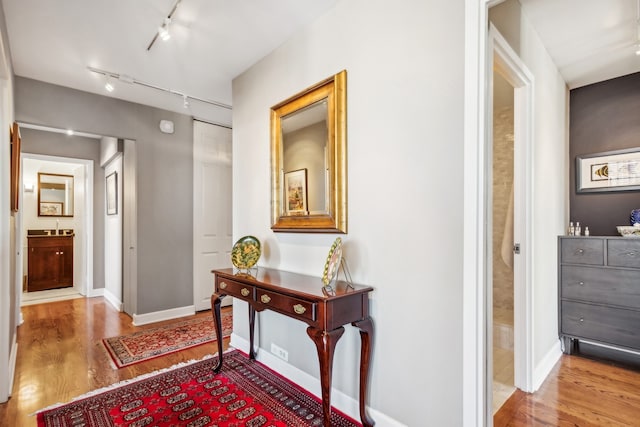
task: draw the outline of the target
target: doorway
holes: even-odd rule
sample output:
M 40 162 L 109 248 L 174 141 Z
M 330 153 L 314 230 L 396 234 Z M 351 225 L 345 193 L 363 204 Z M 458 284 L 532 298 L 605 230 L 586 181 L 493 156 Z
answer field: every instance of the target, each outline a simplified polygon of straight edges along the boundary
M 22 295 L 20 299 L 21 305 L 25 305 L 85 296 L 93 287 L 93 161 L 89 160 L 26 153 L 22 153 L 22 169 L 21 211 L 18 216 L 17 235 L 16 241 L 22 245 L 21 256 L 17 266 L 17 277 L 23 278 Z M 65 288 L 30 292 L 27 286 L 28 259 L 27 242 L 28 230 L 44 230 L 73 230 L 73 286 Z M 38 215 L 38 175 L 42 172 L 73 176 L 74 182 L 74 211 L 72 216 L 60 217 L 44 217 Z
M 496 29 L 490 25 L 489 37 L 492 67 L 489 71 L 492 83 L 489 103 L 493 112 L 487 156 L 488 184 L 487 193 L 487 217 L 491 223 L 487 236 L 487 283 L 492 285 L 487 290 L 487 335 L 489 339 L 486 345 L 488 389 L 487 414 L 493 414 L 516 388 L 527 392 L 533 391 L 532 296 L 531 283 L 532 247 L 532 195 L 531 174 L 533 77 L 524 64 Z

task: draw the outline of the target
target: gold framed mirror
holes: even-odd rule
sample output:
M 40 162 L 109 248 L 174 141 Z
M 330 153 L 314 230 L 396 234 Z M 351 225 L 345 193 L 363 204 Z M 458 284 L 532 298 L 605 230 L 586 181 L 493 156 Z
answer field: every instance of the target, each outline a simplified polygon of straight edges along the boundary
M 332 76 L 272 107 L 271 112 L 271 167 L 272 189 L 272 229 L 277 232 L 347 233 L 346 89 L 346 70 Z
M 38 173 L 38 216 L 69 217 L 74 217 L 74 177 L 71 175 L 67 175 L 44 173 Z

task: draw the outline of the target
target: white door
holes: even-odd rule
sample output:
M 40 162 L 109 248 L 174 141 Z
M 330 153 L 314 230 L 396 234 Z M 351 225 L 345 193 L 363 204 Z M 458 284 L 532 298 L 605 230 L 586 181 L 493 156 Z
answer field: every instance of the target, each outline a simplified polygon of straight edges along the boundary
M 230 256 L 232 244 L 232 158 L 231 129 L 194 120 L 194 217 L 193 221 L 194 267 L 194 303 L 196 311 L 211 309 L 210 298 L 213 291 L 213 277 L 211 269 L 232 267 Z

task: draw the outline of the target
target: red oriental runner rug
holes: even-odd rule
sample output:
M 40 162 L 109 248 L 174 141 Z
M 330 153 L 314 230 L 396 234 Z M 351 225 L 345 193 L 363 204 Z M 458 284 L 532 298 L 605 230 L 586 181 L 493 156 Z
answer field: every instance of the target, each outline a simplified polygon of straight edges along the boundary
M 37 427 L 60 427 L 75 426 L 94 427 L 121 426 L 140 427 L 144 426 L 235 427 L 243 426 L 252 427 L 322 426 L 322 409 L 320 400 L 258 362 L 249 360 L 248 356 L 236 350 L 225 353 L 223 369 L 217 375 L 211 371 L 218 359 L 213 357 L 173 368 L 103 390 L 92 392 L 90 396 L 50 409 L 43 410 L 37 414 Z M 335 427 L 356 427 L 360 424 L 334 410 L 332 414 L 331 425 Z
M 195 346 L 211 342 L 216 340 L 212 317 L 201 317 L 199 318 L 150 329 L 146 329 L 132 334 L 102 339 L 102 342 L 116 367 L 120 368 Z M 232 331 L 232 310 L 223 310 L 221 314 L 223 337 L 229 336 Z

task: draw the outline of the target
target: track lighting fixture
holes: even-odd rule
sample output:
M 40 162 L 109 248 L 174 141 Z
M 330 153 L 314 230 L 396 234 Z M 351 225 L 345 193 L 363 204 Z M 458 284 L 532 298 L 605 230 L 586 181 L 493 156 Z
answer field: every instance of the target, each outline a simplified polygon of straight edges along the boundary
M 178 6 L 182 0 L 176 0 L 173 7 L 168 14 L 164 19 L 163 22 L 149 44 L 147 50 L 149 51 L 154 44 L 157 39 L 160 38 L 164 41 L 168 41 L 171 36 L 169 29 L 169 25 L 171 24 L 172 18 Z
M 164 88 L 159 86 L 138 80 L 131 76 L 124 74 L 120 74 L 113 72 L 95 68 L 90 66 L 86 68 L 91 72 L 105 76 L 109 85 L 110 83 L 110 79 L 115 79 L 122 83 L 133 84 L 169 93 L 182 97 L 184 108 L 189 108 L 191 99 L 193 100 L 223 108 L 231 110 L 232 108 L 230 105 L 219 102 L 190 95 L 171 89 Z M 112 89 L 113 91 L 113 86 L 111 84 Z
M 109 91 L 107 92 L 112 92 L 114 91 L 114 87 L 111 82 L 110 80 L 110 76 L 107 76 L 106 79 L 105 86 L 105 90 Z
M 164 23 L 159 29 L 158 34 L 163 41 L 168 41 L 171 37 L 171 35 L 169 31 L 169 25 L 171 21 L 171 19 L 170 18 L 166 18 Z

